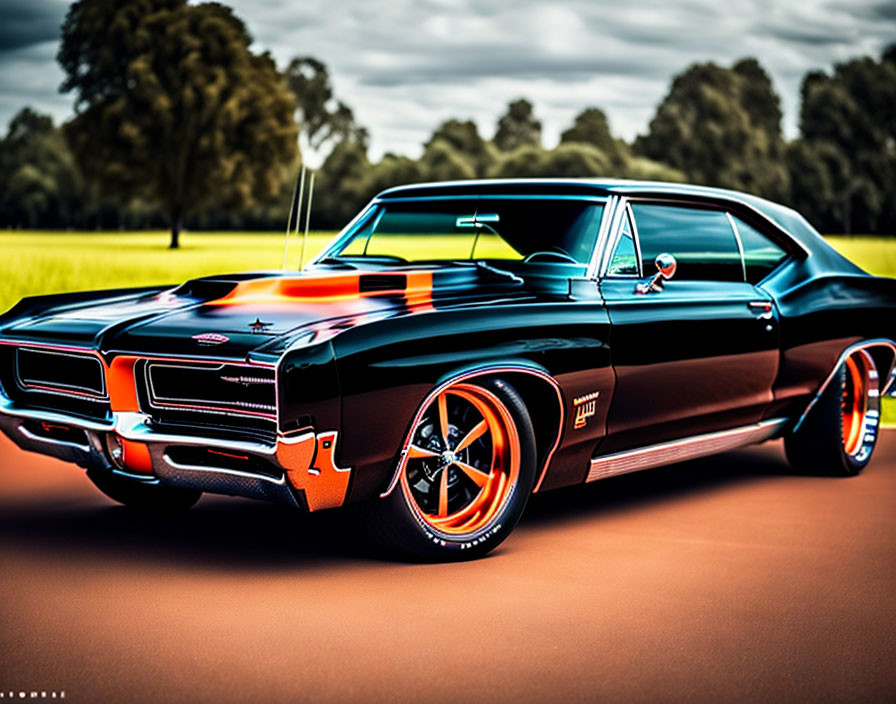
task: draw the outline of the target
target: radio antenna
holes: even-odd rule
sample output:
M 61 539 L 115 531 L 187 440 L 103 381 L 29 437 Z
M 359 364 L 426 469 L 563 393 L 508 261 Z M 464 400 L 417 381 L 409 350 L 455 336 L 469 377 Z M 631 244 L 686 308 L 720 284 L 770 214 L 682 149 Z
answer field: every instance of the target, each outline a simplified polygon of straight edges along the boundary
M 304 233 L 301 246 L 299 269 L 301 271 L 304 265 L 304 261 L 306 248 L 306 243 L 308 238 L 313 192 L 315 172 L 311 171 L 309 183 L 307 208 Z
M 299 204 L 298 212 L 296 212 L 296 195 L 301 191 L 300 180 L 303 184 L 305 171 L 305 165 L 303 164 L 301 171 L 295 182 L 292 196 L 285 237 L 283 257 L 281 269 L 285 271 L 287 266 L 290 234 L 292 230 L 293 214 L 296 214 L 297 231 L 298 229 L 298 220 L 301 210 L 301 201 Z

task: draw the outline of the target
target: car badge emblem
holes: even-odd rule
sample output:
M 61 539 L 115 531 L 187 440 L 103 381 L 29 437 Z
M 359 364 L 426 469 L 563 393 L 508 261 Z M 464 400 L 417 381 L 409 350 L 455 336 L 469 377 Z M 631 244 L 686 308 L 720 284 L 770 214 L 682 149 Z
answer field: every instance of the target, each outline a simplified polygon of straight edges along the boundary
M 596 404 L 600 391 L 596 391 L 585 395 L 578 397 L 573 400 L 573 404 L 575 411 L 574 430 L 582 429 L 586 425 L 589 418 L 595 415 L 596 411 Z
M 253 385 L 271 385 L 275 384 L 275 380 L 273 378 L 240 376 L 221 376 L 220 379 L 225 382 L 242 385 L 243 387 L 247 388 Z
M 256 321 L 249 323 L 253 333 L 261 333 L 266 332 L 267 328 L 272 326 L 274 324 L 261 321 L 260 318 L 256 318 Z
M 196 340 L 201 345 L 218 345 L 229 341 L 229 337 L 225 335 L 217 333 L 203 333 L 192 336 L 192 339 Z

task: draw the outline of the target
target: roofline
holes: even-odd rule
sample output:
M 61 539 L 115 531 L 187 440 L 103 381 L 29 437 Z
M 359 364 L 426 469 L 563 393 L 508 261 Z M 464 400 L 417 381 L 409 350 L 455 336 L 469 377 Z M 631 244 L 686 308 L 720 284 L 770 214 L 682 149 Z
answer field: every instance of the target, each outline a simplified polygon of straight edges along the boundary
M 761 201 L 780 208 L 788 207 L 751 194 L 727 189 L 676 182 L 606 178 L 509 178 L 507 179 L 476 179 L 430 182 L 412 183 L 389 188 L 377 194 L 376 199 L 396 196 L 402 192 L 421 189 L 426 190 L 450 190 L 456 188 L 474 188 L 478 186 L 494 187 L 509 186 L 546 186 L 590 189 L 602 195 L 654 195 L 661 196 L 670 194 L 703 197 L 749 204 L 749 201 Z
M 577 178 L 523 178 L 519 179 L 477 179 L 407 184 L 386 189 L 375 196 L 374 201 L 385 200 L 416 191 L 451 191 L 455 189 L 471 190 L 480 187 L 498 188 L 503 187 L 550 187 L 560 190 L 568 188 L 583 196 L 582 191 L 593 191 L 593 195 L 629 197 L 645 197 L 675 200 L 680 198 L 690 201 L 725 206 L 735 206 L 756 216 L 783 236 L 805 255 L 810 254 L 813 248 L 811 243 L 806 240 L 806 232 L 794 232 L 774 216 L 774 212 L 786 213 L 803 221 L 816 237 L 821 238 L 799 213 L 788 207 L 751 194 L 720 188 L 672 182 L 617 179 Z

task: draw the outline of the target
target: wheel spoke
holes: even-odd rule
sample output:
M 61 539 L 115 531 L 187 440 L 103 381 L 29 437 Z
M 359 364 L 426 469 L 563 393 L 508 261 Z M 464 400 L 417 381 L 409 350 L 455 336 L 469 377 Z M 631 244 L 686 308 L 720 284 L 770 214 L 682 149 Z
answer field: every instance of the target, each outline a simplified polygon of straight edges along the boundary
M 481 488 L 488 482 L 491 477 L 489 473 L 484 472 L 473 466 L 463 462 L 457 461 L 452 463 L 459 468 L 474 482 Z
M 446 450 L 451 449 L 448 442 L 449 438 L 449 423 L 447 401 L 447 395 L 443 393 L 438 396 L 438 411 L 441 434 L 444 443 L 444 447 Z
M 440 482 L 438 517 L 446 517 L 448 513 L 448 476 L 449 466 L 446 466 L 442 471 Z
M 466 435 L 458 444 L 454 451 L 456 452 L 460 452 L 465 449 L 478 439 L 488 431 L 488 423 L 483 419 L 472 429 Z
M 470 384 L 458 383 L 432 398 L 421 416 L 426 423 L 418 424 L 407 445 L 401 477 L 401 488 L 417 516 L 439 536 L 483 535 L 483 531 L 495 521 L 509 501 L 519 476 L 521 447 L 517 432 L 511 419 L 504 413 L 501 399 L 487 389 Z
M 412 459 L 439 457 L 439 453 L 411 444 L 408 450 L 408 458 Z

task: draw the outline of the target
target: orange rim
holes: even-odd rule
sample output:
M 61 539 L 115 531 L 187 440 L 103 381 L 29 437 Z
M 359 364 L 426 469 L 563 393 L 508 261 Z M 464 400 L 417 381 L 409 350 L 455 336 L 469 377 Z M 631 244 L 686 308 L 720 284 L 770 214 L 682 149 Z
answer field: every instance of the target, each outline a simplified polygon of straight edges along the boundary
M 419 518 L 435 532 L 454 539 L 464 536 L 474 536 L 489 528 L 506 504 L 517 483 L 520 460 L 520 443 L 513 421 L 504 405 L 490 392 L 474 385 L 458 384 L 442 392 L 432 401 L 414 430 L 401 474 L 401 486 L 406 499 Z
M 865 354 L 849 356 L 845 363 L 845 375 L 841 405 L 842 419 L 842 439 L 844 452 L 849 455 L 856 455 L 861 448 L 868 409 L 868 403 L 870 383 L 870 368 Z

